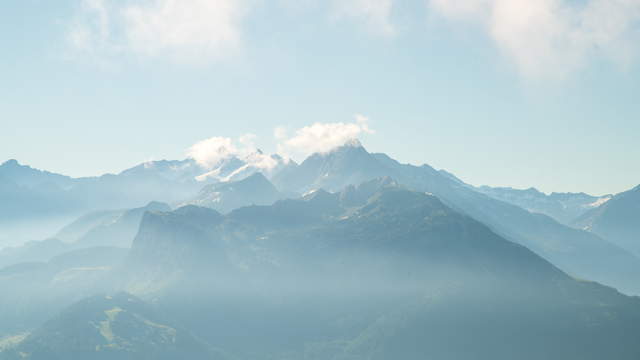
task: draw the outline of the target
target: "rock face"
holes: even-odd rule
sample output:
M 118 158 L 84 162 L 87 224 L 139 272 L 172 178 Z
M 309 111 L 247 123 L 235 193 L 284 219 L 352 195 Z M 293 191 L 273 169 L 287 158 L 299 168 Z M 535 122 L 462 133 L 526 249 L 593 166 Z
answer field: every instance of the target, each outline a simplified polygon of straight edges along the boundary
M 224 347 L 242 358 L 365 359 L 421 359 L 426 358 L 451 359 L 489 358 L 494 359 L 600 359 L 612 354 L 617 359 L 636 359 L 640 352 L 636 335 L 640 328 L 640 301 L 594 283 L 577 281 L 522 246 L 509 242 L 478 222 L 449 208 L 434 196 L 404 189 L 388 179 L 381 179 L 337 193 L 316 191 L 298 200 L 283 200 L 271 206 L 255 206 L 237 210 L 225 216 L 208 209 L 188 207 L 169 213 L 147 213 L 123 271 L 125 288 L 145 298 L 155 299 L 158 308 L 216 347 Z
M 82 359 L 221 359 L 205 345 L 194 338 L 187 332 L 168 325 L 144 302 L 128 294 L 121 293 L 113 296 L 95 296 L 81 301 L 71 306 L 36 330 L 11 350 L 0 355 L 2 359 L 64 360 Z
M 633 189 L 616 195 L 601 206 L 586 213 L 574 222 L 574 226 L 581 228 L 599 235 L 607 240 L 640 256 L 640 185 Z

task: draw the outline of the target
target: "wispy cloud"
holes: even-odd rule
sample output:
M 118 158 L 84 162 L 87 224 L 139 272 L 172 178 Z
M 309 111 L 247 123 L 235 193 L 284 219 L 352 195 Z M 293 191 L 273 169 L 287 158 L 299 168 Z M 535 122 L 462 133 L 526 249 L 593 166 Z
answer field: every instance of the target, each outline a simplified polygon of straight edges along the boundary
M 565 0 L 428 0 L 430 8 L 438 14 L 450 20 L 475 23 L 484 28 L 499 47 L 515 64 L 522 74 L 528 78 L 561 78 L 588 65 L 589 61 L 595 58 L 606 58 L 620 65 L 627 66 L 634 61 L 640 48 L 640 0 L 586 0 L 581 2 Z
M 349 123 L 337 122 L 339 123 L 317 123 L 298 129 L 292 137 L 282 139 L 278 146 L 278 152 L 286 156 L 306 156 L 310 154 L 318 152 L 322 153 L 327 152 L 348 142 L 356 139 L 363 134 L 371 134 L 375 132 L 369 126 L 369 119 L 363 115 L 357 114 L 355 117 L 355 122 Z
M 334 12 L 336 17 L 341 18 L 348 18 L 360 20 L 366 25 L 371 32 L 385 36 L 391 36 L 395 34 L 395 29 L 391 21 L 391 16 L 393 8 L 393 0 L 333 0 Z
M 69 42 L 76 51 L 104 57 L 124 55 L 128 54 L 145 57 L 167 57 L 175 61 L 190 63 L 207 63 L 225 58 L 237 52 L 241 46 L 242 32 L 242 22 L 247 12 L 245 0 L 124 0 L 120 1 L 98 0 L 83 0 L 78 13 L 71 25 L 68 35 Z
M 112 40 L 113 35 L 112 14 L 109 1 L 105 0 L 83 0 L 80 5 L 78 12 L 71 22 L 67 35 L 67 39 L 73 51 L 73 55 L 80 55 L 88 57 L 100 66 L 105 67 L 109 67 L 109 62 L 107 58 L 113 54 L 119 53 L 118 44 Z
M 152 56 L 167 54 L 174 58 L 187 61 L 214 60 L 225 56 L 235 51 L 240 44 L 241 32 L 241 22 L 245 13 L 243 0 L 157 0 L 145 5 L 128 5 L 121 10 L 125 20 L 126 32 L 129 47 L 134 51 L 140 54 Z

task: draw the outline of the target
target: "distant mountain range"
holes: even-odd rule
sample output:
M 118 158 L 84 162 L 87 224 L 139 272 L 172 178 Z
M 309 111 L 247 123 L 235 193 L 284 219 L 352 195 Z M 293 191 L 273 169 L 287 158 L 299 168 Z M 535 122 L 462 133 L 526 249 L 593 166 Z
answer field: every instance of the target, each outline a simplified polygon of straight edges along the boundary
M 49 208 L 54 212 L 64 212 L 66 208 L 75 206 L 75 211 L 139 207 L 151 201 L 164 201 L 176 206 L 191 204 L 208 207 L 227 213 L 239 207 L 251 205 L 267 205 L 279 199 L 295 197 L 315 189 L 334 191 L 372 179 L 386 176 L 409 188 L 434 194 L 449 206 L 486 224 L 502 236 L 527 247 L 573 275 L 610 284 L 625 292 L 640 293 L 640 285 L 634 279 L 640 276 L 640 259 L 619 246 L 621 242 L 609 239 L 602 233 L 579 230 L 562 224 L 550 217 L 567 222 L 573 215 L 582 214 L 590 208 L 606 203 L 608 196 L 598 198 L 583 194 L 554 194 L 547 196 L 534 190 L 524 191 L 508 189 L 474 188 L 446 171 L 438 171 L 427 165 L 417 166 L 401 164 L 384 154 L 370 154 L 356 139 L 329 152 L 312 154 L 300 164 L 285 160 L 275 155 L 268 156 L 258 152 L 242 158 L 230 157 L 222 160 L 212 169 L 204 169 L 192 160 L 149 162 L 124 171 L 117 175 L 107 175 L 97 178 L 73 179 L 32 169 L 10 161 L 0 167 L 0 174 L 28 194 L 33 193 L 32 187 L 50 178 L 66 188 L 56 187 L 54 199 L 38 198 L 35 204 L 11 198 L 0 206 L 6 212 L 15 212 L 17 208 L 29 214 L 31 209 Z M 256 158 L 271 162 L 268 172 L 257 165 Z M 108 219 L 115 212 L 102 213 Z
M 266 156 L 259 152 L 241 158 L 234 156 L 222 160 L 211 168 L 204 168 L 191 159 L 177 161 L 150 161 L 123 171 L 117 175 L 108 174 L 97 177 L 81 178 L 74 178 L 39 170 L 20 164 L 15 160 L 10 160 L 0 165 L 0 197 L 3 201 L 0 205 L 0 223 L 8 223 L 14 221 L 43 218 L 63 214 L 81 215 L 91 211 L 140 207 L 152 201 L 171 203 L 177 203 L 193 197 L 207 184 L 241 180 L 258 172 L 271 173 L 295 166 L 295 162 L 287 161 L 276 155 L 269 156 L 269 168 L 260 168 L 256 162 L 256 157 L 264 158 Z
M 125 210 L 117 210 L 96 212 L 85 215 L 60 230 L 54 237 L 77 247 L 112 246 L 126 248 L 130 247 L 133 240 L 137 232 L 142 218 L 145 212 L 152 211 L 170 211 L 171 207 L 167 204 L 158 202 L 152 202 L 143 207 Z
M 593 282 L 575 279 L 530 250 L 565 261 L 563 266 L 574 265 L 603 277 L 610 275 L 619 287 L 632 290 L 619 271 L 621 265 L 634 265 L 635 258 L 589 232 L 568 228 L 550 218 L 492 198 L 478 192 L 450 174 L 424 166 L 403 165 L 353 144 L 310 157 L 311 163 L 322 167 L 320 172 L 304 162 L 272 177 L 281 188 L 276 191 L 267 178 L 256 173 L 242 180 L 206 186 L 197 198 L 216 201 L 171 209 L 161 202 L 126 211 L 104 211 L 83 216 L 58 233 L 59 240 L 35 243 L 16 256 L 27 261 L 0 269 L 0 287 L 8 290 L 0 298 L 0 359 L 183 359 L 352 359 L 515 359 L 638 359 L 640 352 L 636 334 L 640 333 L 640 300 Z M 119 244 L 139 224 L 130 250 L 105 245 Z M 276 199 L 283 191 L 304 193 L 296 199 Z M 211 208 L 226 202 L 230 204 L 225 215 Z M 41 259 L 26 251 L 33 247 L 42 248 Z M 608 272 L 597 267 L 614 257 Z M 85 243 L 86 248 L 74 249 L 66 246 Z M 265 195 L 265 204 L 257 205 L 257 197 Z M 304 177 L 314 186 L 299 185 Z
M 640 353 L 632 328 L 640 330 L 640 302 L 594 283 L 577 281 L 525 248 L 505 240 L 480 223 L 449 208 L 434 196 L 408 190 L 386 177 L 337 193 L 315 190 L 301 199 L 280 201 L 270 206 L 243 207 L 224 216 L 213 210 L 190 206 L 168 213 L 147 213 L 120 276 L 124 289 L 155 302 L 160 310 L 215 347 L 222 347 L 242 358 L 257 358 L 271 353 L 274 358 L 337 359 L 419 359 L 426 358 L 449 359 L 485 358 L 498 359 L 599 359 L 611 355 L 617 359 L 632 359 Z
M 640 274 L 640 259 L 594 234 L 566 226 L 545 215 L 533 213 L 518 206 L 496 199 L 478 191 L 446 171 L 438 171 L 427 165 L 417 166 L 401 164 L 384 154 L 370 154 L 356 141 L 326 153 L 312 155 L 298 166 L 274 176 L 272 180 L 279 189 L 294 192 L 303 192 L 319 188 L 333 191 L 377 177 L 387 176 L 409 188 L 430 193 L 438 197 L 449 206 L 486 224 L 499 234 L 512 241 L 524 245 L 570 274 L 612 285 L 625 292 L 640 293 L 640 284 L 635 280 Z
M 628 249 L 640 257 L 640 185 L 633 189 L 616 195 L 603 205 L 587 212 L 573 222 L 574 226 L 581 228 L 599 235 L 623 248 Z
M 81 216 L 91 212 L 118 209 L 127 209 L 141 207 L 153 201 L 157 201 L 172 204 L 179 204 L 195 197 L 204 185 L 239 180 L 261 171 L 268 174 L 291 167 L 296 166 L 295 162 L 287 161 L 276 155 L 268 157 L 258 152 L 242 157 L 232 157 L 224 159 L 210 168 L 202 167 L 192 159 L 169 161 L 165 160 L 146 162 L 117 174 L 108 174 L 97 177 L 74 178 L 35 169 L 11 159 L 0 165 L 0 248 L 42 238 L 56 232 L 73 218 Z M 266 169 L 264 163 L 255 163 L 259 160 L 269 159 Z
M 534 188 L 524 190 L 509 188 L 483 186 L 476 188 L 478 191 L 496 199 L 519 206 L 531 212 L 536 213 L 544 214 L 565 225 L 572 225 L 576 219 L 590 210 L 597 208 L 612 198 L 612 195 L 606 195 L 598 197 L 582 193 L 552 193 L 549 195 L 543 193 Z
M 102 247 L 129 248 L 138 231 L 141 219 L 146 211 L 170 211 L 171 207 L 167 204 L 156 202 L 151 202 L 147 206 L 133 209 L 92 212 L 75 220 L 60 230 L 54 237 L 41 241 L 30 241 L 20 246 L 8 247 L 0 250 L 0 268 L 24 262 L 46 262 L 56 256 L 79 249 Z

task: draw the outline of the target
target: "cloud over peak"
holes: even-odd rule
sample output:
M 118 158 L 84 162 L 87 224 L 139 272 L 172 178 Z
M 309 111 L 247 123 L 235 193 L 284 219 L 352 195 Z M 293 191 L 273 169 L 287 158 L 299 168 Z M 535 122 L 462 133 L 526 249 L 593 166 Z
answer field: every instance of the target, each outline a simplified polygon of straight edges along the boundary
M 249 165 L 259 169 L 268 170 L 273 168 L 278 165 L 278 161 L 271 156 L 263 154 L 254 144 L 255 134 L 247 134 L 235 139 L 224 137 L 212 137 L 198 142 L 191 146 L 187 151 L 187 156 L 193 159 L 202 167 L 209 170 L 216 168 L 224 161 L 235 157 L 246 162 Z
M 358 137 L 364 134 L 373 134 L 374 132 L 369 126 L 369 119 L 363 115 L 357 114 L 355 117 L 355 122 L 349 123 L 338 122 L 336 123 L 317 123 L 298 129 L 292 137 L 282 139 L 278 147 L 278 152 L 288 156 L 299 155 L 306 156 L 313 153 L 325 153 L 335 148 L 358 139 Z
M 236 138 L 214 136 L 200 141 L 192 145 L 186 152 L 187 156 L 195 161 L 202 167 L 209 170 L 217 168 L 227 160 L 233 158 L 238 158 L 252 167 L 267 171 L 271 170 L 289 161 L 292 157 L 299 158 L 305 157 L 314 153 L 325 153 L 344 145 L 360 145 L 358 138 L 363 135 L 376 133 L 369 126 L 369 120 L 365 115 L 355 114 L 355 122 L 347 123 L 342 122 L 330 123 L 315 123 L 296 130 L 292 136 L 288 136 L 286 128 L 282 127 L 275 127 L 273 136 L 277 142 L 277 153 L 280 157 L 263 154 L 255 145 L 257 136 L 253 134 L 246 134 Z

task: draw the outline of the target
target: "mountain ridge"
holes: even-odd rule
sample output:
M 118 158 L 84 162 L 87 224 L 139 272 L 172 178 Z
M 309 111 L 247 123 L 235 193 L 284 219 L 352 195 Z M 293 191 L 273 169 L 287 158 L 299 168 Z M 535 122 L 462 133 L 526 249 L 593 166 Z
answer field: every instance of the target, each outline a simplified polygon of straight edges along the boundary
M 325 332 L 339 333 L 350 345 L 343 347 L 333 342 L 317 344 L 324 351 L 337 351 L 327 359 L 364 358 L 384 359 L 389 357 L 366 355 L 370 350 L 418 360 L 428 354 L 440 359 L 457 359 L 451 349 L 468 342 L 486 358 L 511 359 L 517 354 L 523 359 L 538 359 L 545 354 L 561 354 L 569 360 L 577 346 L 581 357 L 594 360 L 613 350 L 622 359 L 632 359 L 640 350 L 633 348 L 630 335 L 590 343 L 592 334 L 578 331 L 586 326 L 581 316 L 597 319 L 593 336 L 619 329 L 618 321 L 640 318 L 640 301 L 620 294 L 613 289 L 591 282 L 577 281 L 523 246 L 506 240 L 481 223 L 448 207 L 436 197 L 389 184 L 389 179 L 359 186 L 363 192 L 373 185 L 376 191 L 354 207 L 347 196 L 320 190 L 296 200 L 284 200 L 269 206 L 254 206 L 239 209 L 225 216 L 209 209 L 189 207 L 175 213 L 148 213 L 127 262 L 132 276 L 124 275 L 129 281 L 124 288 L 157 300 L 160 308 L 184 320 L 188 327 L 218 346 L 224 343 L 233 351 L 242 353 L 244 341 L 260 333 L 265 342 L 252 342 L 256 352 L 278 352 L 284 342 L 303 342 L 326 337 Z M 531 322 L 532 330 L 518 339 L 518 351 L 498 346 L 497 341 L 522 324 L 523 318 Z M 290 218 L 286 209 L 298 209 L 314 201 L 321 215 L 302 222 Z M 447 342 L 448 350 L 437 344 L 444 340 L 438 333 L 454 334 L 453 322 L 460 310 L 470 316 L 466 327 L 455 326 L 458 335 Z M 341 311 L 361 314 L 339 330 L 329 330 Z M 223 338 L 213 339 L 206 333 L 215 322 L 228 331 Z M 520 316 L 519 321 L 509 321 L 502 309 L 511 309 Z M 555 339 L 565 331 L 577 333 L 571 342 Z M 265 335 L 259 329 L 272 327 L 277 322 L 280 330 Z M 491 318 L 502 325 L 495 332 L 487 327 Z M 184 307 L 183 293 L 191 294 L 188 312 Z M 295 222 L 299 227 L 282 226 L 282 218 Z M 608 320 L 601 307 L 618 315 Z M 329 205 L 338 199 L 341 211 L 335 211 Z M 548 343 L 549 351 L 536 346 L 539 342 Z M 404 335 L 400 338 L 392 336 L 395 328 Z M 537 340 L 531 344 L 526 338 L 535 334 Z M 379 319 L 394 319 L 396 326 Z M 477 336 L 481 333 L 489 331 L 492 336 Z M 247 313 L 259 314 L 260 321 Z M 299 314 L 293 319 L 286 314 Z

